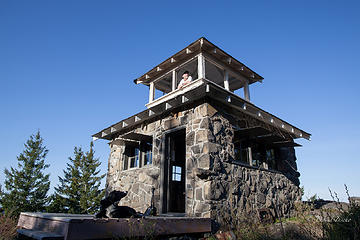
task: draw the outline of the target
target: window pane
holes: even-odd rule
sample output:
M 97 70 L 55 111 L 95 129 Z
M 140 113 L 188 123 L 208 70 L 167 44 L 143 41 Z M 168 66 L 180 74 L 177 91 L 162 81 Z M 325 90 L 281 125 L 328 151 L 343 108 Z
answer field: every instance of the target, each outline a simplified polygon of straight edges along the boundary
M 248 153 L 247 145 L 242 142 L 239 141 L 234 144 L 235 157 L 235 161 L 238 161 L 247 164 L 249 164 Z
M 205 60 L 205 78 L 209 80 L 216 83 L 221 86 L 224 87 L 224 83 L 223 85 L 224 79 L 224 70 L 215 65 L 207 60 Z
M 181 181 L 181 175 L 177 174 L 176 175 L 176 181 Z
M 262 147 L 259 146 L 261 145 L 256 144 L 258 145 L 253 146 L 252 149 L 252 165 L 258 167 L 262 165 L 263 161 Z
M 188 71 L 193 81 L 197 79 L 198 79 L 198 74 L 197 70 L 198 66 L 197 61 L 198 63 L 197 59 L 196 59 L 188 63 L 180 68 L 176 73 L 177 73 L 177 86 L 179 85 L 182 79 L 182 76 L 185 71 Z
M 144 165 L 147 165 L 152 164 L 152 144 L 150 143 L 145 143 L 144 148 Z
M 172 181 L 181 181 L 181 174 L 179 174 L 173 173 L 172 176 Z
M 139 167 L 140 155 L 140 151 L 138 147 L 131 146 L 127 146 L 127 152 L 128 160 L 130 163 L 130 168 Z
M 135 148 L 135 163 L 134 167 L 139 167 L 139 162 L 140 152 L 139 148 Z
M 128 168 L 128 157 L 126 156 L 123 157 L 124 161 L 123 170 L 127 170 Z
M 268 164 L 268 168 L 271 169 L 277 169 L 276 162 L 275 150 L 273 149 L 270 149 L 266 150 L 266 160 Z

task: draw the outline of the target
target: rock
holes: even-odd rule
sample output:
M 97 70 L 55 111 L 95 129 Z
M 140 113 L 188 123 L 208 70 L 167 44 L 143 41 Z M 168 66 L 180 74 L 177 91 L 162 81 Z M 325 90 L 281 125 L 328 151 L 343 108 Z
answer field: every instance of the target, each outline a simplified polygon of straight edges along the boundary
M 195 175 L 199 178 L 203 180 L 206 179 L 208 179 L 210 175 L 211 176 L 213 173 L 213 172 L 207 169 L 197 168 L 195 171 Z
M 266 196 L 262 193 L 258 193 L 257 196 L 257 202 L 261 204 L 265 204 L 266 200 Z
M 210 156 L 208 154 L 204 154 L 199 158 L 198 159 L 198 166 L 199 168 L 208 169 L 210 168 Z
M 220 121 L 216 121 L 214 122 L 213 123 L 213 132 L 215 136 L 219 134 L 221 130 L 222 131 L 223 130 L 223 126 L 221 122 Z
M 207 118 L 203 118 L 200 124 L 200 128 L 203 129 L 208 129 L 209 127 L 209 119 Z
M 195 154 L 199 154 L 200 153 L 200 149 L 199 145 L 195 145 L 191 147 L 191 149 L 194 155 Z
M 202 142 L 207 141 L 207 130 L 198 130 L 196 133 L 196 143 L 198 143 Z
M 204 200 L 202 194 L 202 188 L 197 188 L 195 191 L 196 200 L 201 201 L 203 201 Z
M 189 146 L 193 146 L 194 144 L 195 133 L 193 132 L 191 132 L 187 134 L 186 139 L 186 145 Z

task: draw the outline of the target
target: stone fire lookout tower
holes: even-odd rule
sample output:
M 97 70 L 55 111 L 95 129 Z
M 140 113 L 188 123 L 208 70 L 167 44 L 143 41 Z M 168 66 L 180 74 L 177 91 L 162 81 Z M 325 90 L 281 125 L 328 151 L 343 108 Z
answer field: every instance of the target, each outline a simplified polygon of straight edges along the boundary
M 128 191 L 128 195 L 121 201 L 121 205 L 127 205 L 143 212 L 150 204 L 152 188 L 155 188 L 155 203 L 160 214 L 195 217 L 209 217 L 220 223 L 232 216 L 242 216 L 253 213 L 262 208 L 270 208 L 276 205 L 278 214 L 288 214 L 295 201 L 300 199 L 299 180 L 294 147 L 301 146 L 293 141 L 298 138 L 310 139 L 310 134 L 258 107 L 251 102 L 249 86 L 263 80 L 261 76 L 204 38 L 200 38 L 135 80 L 135 84 L 143 84 L 149 87 L 149 97 L 145 110 L 104 129 L 92 136 L 96 138 L 109 140 L 110 152 L 106 187 L 108 192 L 114 190 Z M 185 71 L 188 71 L 193 81 L 181 87 L 178 86 Z

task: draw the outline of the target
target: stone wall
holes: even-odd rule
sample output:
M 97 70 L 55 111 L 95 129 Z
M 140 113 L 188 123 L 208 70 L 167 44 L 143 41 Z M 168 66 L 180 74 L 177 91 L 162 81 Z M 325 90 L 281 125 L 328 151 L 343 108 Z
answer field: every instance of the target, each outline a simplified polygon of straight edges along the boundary
M 210 216 L 210 205 L 204 202 L 204 198 L 203 194 L 205 182 L 195 177 L 196 169 L 199 167 L 203 169 L 209 169 L 208 139 L 209 133 L 207 109 L 208 111 L 207 103 L 203 103 L 194 108 L 178 112 L 174 112 L 163 118 L 150 123 L 145 124 L 133 130 L 134 132 L 153 136 L 153 164 L 145 167 L 126 170 L 122 170 L 123 162 L 123 154 L 125 150 L 124 143 L 115 138 L 110 144 L 111 153 L 110 153 L 107 178 L 107 193 L 113 190 L 129 191 L 127 195 L 119 204 L 130 206 L 138 211 L 143 212 L 150 205 L 151 197 L 151 188 L 155 187 L 155 199 L 156 207 L 160 210 L 160 195 L 161 173 L 160 168 L 164 150 L 163 143 L 166 134 L 169 130 L 182 127 L 186 129 L 186 205 L 185 209 L 188 216 Z
M 232 222 L 250 214 L 256 214 L 257 208 L 270 208 L 274 203 L 278 208 L 279 213 L 283 215 L 288 214 L 295 200 L 300 200 L 300 192 L 298 179 L 299 175 L 296 169 L 295 154 L 293 149 L 282 149 L 282 161 L 288 161 L 282 167 L 282 172 L 258 169 L 239 165 L 233 163 L 234 151 L 233 139 L 234 135 L 234 127 L 255 126 L 262 126 L 276 133 L 279 129 L 274 129 L 258 120 L 238 112 L 236 114 L 227 112 L 223 107 L 215 104 L 201 103 L 192 108 L 175 112 L 149 123 L 144 124 L 135 129 L 135 132 L 153 136 L 153 164 L 142 168 L 133 169 L 122 171 L 124 145 L 115 139 L 110 144 L 111 151 L 109 159 L 109 169 L 107 177 L 107 192 L 115 189 L 124 191 L 128 191 L 128 195 L 122 200 L 120 204 L 132 207 L 142 212 L 150 205 L 151 195 L 151 188 L 155 187 L 155 197 L 156 207 L 160 210 L 161 166 L 161 161 L 164 155 L 163 143 L 166 134 L 169 130 L 182 127 L 186 129 L 186 212 L 187 216 L 211 217 L 221 224 Z
M 257 210 L 261 208 L 268 208 L 273 209 L 273 205 L 277 207 L 278 214 L 283 215 L 287 215 L 293 206 L 294 202 L 300 200 L 301 194 L 298 184 L 298 177 L 296 169 L 295 154 L 293 148 L 286 148 L 281 150 L 283 159 L 280 161 L 288 161 L 291 165 L 291 172 L 289 167 L 285 168 L 286 164 L 282 164 L 284 173 L 282 172 L 243 166 L 232 162 L 234 158 L 234 147 L 233 143 L 234 132 L 234 128 L 239 122 L 247 119 L 248 117 L 240 113 L 236 113 L 236 117 L 217 107 L 220 111 L 212 110 L 214 113 L 210 118 L 209 124 L 210 134 L 209 139 L 212 144 L 210 155 L 211 166 L 207 178 L 210 182 L 210 186 L 206 198 L 211 206 L 211 217 L 221 224 L 235 224 L 239 220 L 250 215 L 257 216 Z M 245 122 L 249 126 L 257 126 L 262 123 L 253 119 Z M 210 104 L 209 108 L 214 109 Z

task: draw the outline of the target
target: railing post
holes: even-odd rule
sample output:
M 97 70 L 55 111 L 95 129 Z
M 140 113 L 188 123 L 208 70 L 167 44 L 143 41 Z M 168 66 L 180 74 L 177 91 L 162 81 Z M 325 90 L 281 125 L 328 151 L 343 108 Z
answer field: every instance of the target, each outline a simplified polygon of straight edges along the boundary
M 245 100 L 249 101 L 250 103 L 250 97 L 249 84 L 247 79 L 244 86 L 244 94 Z
M 154 102 L 155 93 L 154 82 L 152 82 L 150 83 L 149 92 L 149 102 L 150 104 L 153 100 Z
M 176 72 L 174 69 L 172 72 L 172 91 L 176 90 L 177 86 L 176 85 L 177 80 L 176 82 L 177 79 L 175 78 L 177 77 Z
M 224 88 L 229 91 L 230 91 L 229 84 L 229 74 L 227 70 L 224 70 Z
M 204 57 L 202 53 L 201 52 L 198 56 L 198 78 L 200 79 L 205 78 L 205 61 Z

